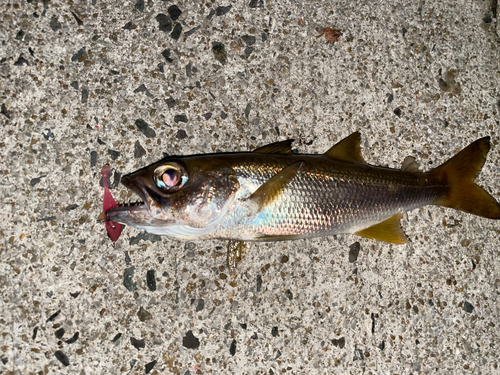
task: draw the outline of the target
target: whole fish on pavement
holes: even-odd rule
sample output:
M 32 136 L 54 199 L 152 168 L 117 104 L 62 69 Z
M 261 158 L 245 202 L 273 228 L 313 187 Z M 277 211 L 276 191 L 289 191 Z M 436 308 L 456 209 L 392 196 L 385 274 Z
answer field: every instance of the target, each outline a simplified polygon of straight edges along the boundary
M 474 181 L 485 162 L 490 146 L 489 136 L 474 142 L 443 164 L 427 172 L 416 171 L 410 166 L 399 170 L 370 165 L 364 161 L 359 148 L 360 134 L 356 132 L 338 143 L 324 154 L 313 155 L 293 154 L 291 147 L 293 140 L 283 141 L 258 148 L 252 152 L 182 156 L 172 156 L 123 177 L 121 182 L 139 196 L 142 202 L 117 206 L 105 212 L 106 220 L 144 229 L 148 232 L 186 240 L 203 239 L 226 239 L 240 241 L 265 241 L 288 240 L 348 233 L 402 245 L 408 241 L 399 224 L 403 213 L 426 205 L 449 207 L 491 219 L 500 219 L 500 204 Z

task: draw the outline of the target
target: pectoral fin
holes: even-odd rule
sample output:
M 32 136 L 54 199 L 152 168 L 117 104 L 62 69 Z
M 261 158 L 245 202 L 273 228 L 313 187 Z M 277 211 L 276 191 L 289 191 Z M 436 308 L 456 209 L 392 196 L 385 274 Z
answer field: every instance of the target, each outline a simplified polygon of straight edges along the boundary
M 253 151 L 254 153 L 273 154 L 293 154 L 291 147 L 291 143 L 292 144 L 294 140 L 292 139 L 274 143 L 266 145 L 256 149 Z
M 355 132 L 350 135 L 336 144 L 328 150 L 325 154 L 328 157 L 342 161 L 362 163 L 366 163 L 361 154 L 359 145 L 360 141 L 360 132 Z
M 264 207 L 278 197 L 282 190 L 293 180 L 303 163 L 301 160 L 284 168 L 269 180 L 258 188 L 248 199 L 253 204 L 257 207 L 256 213 L 261 211 Z
M 395 244 L 407 244 L 407 239 L 400 225 L 400 220 L 404 214 L 398 213 L 392 217 L 380 223 L 374 225 L 370 227 L 357 232 L 354 234 L 364 237 L 368 238 L 387 242 Z

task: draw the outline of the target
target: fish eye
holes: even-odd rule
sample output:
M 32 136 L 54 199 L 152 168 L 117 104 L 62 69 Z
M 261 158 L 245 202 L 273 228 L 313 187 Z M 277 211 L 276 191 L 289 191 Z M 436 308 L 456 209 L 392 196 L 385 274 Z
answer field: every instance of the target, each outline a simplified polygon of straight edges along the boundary
M 175 192 L 182 188 L 188 180 L 188 175 L 184 168 L 180 164 L 174 163 L 159 166 L 154 172 L 154 179 L 157 187 L 165 191 L 170 193 Z

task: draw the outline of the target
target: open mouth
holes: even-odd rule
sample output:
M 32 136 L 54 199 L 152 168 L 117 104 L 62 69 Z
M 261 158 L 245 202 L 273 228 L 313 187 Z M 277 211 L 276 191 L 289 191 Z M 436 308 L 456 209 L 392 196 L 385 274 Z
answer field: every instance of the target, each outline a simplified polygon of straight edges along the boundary
M 131 202 L 117 203 L 117 206 L 112 210 L 129 210 L 127 209 L 134 210 L 140 208 L 140 206 L 146 205 L 145 204 L 145 203 L 141 201 L 136 201 L 138 202 Z
M 122 216 L 125 211 L 131 214 L 142 212 L 147 212 L 148 210 L 147 205 L 141 201 L 136 202 L 131 202 L 117 203 L 117 206 L 111 209 L 106 212 L 106 220 L 114 220 L 114 218 L 118 216 Z
M 120 223 L 127 223 L 135 221 L 137 217 L 148 215 L 149 210 L 148 205 L 145 201 L 147 196 L 140 185 L 136 184 L 132 179 L 126 177 L 122 179 L 122 183 L 129 189 L 137 194 L 141 200 L 132 202 L 116 203 L 109 189 L 108 182 L 108 177 L 111 171 L 111 167 L 107 164 L 100 170 L 103 177 L 104 191 L 103 210 L 98 219 L 105 222 L 105 226 L 109 236 L 113 241 L 117 241 L 121 233 L 122 227 Z
M 117 240 L 121 232 L 121 224 L 124 224 L 136 227 L 141 227 L 145 225 L 164 225 L 164 219 L 158 220 L 154 214 L 162 210 L 159 201 L 162 198 L 150 186 L 147 171 L 141 170 L 125 176 L 121 180 L 121 184 L 134 193 L 136 197 L 129 201 L 117 203 L 112 196 L 108 186 L 107 176 L 110 174 L 110 168 L 107 164 L 101 172 L 103 176 L 104 187 L 105 191 L 103 205 L 103 211 L 99 217 L 100 220 L 105 222 L 107 232 L 113 241 Z
M 112 220 L 114 216 L 120 215 L 124 212 L 128 212 L 131 214 L 139 212 L 143 212 L 148 210 L 148 205 L 145 203 L 146 199 L 146 195 L 142 186 L 128 176 L 124 176 L 120 182 L 128 189 L 136 194 L 139 198 L 139 200 L 130 202 L 117 203 L 115 207 L 110 210 L 106 212 L 108 220 Z

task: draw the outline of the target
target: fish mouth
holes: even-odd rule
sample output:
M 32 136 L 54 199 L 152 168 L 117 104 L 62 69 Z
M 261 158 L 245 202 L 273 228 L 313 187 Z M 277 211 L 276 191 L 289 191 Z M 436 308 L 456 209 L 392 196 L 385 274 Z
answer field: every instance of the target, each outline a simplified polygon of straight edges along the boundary
M 146 204 L 140 200 L 136 202 L 131 202 L 117 203 L 117 207 L 112 208 L 105 213 L 106 217 L 105 220 L 107 221 L 118 222 L 124 224 L 129 224 L 137 218 L 146 216 L 147 218 L 149 215 L 149 210 Z
M 144 169 L 122 177 L 121 182 L 126 188 L 134 193 L 139 197 L 139 201 L 123 203 L 117 203 L 117 207 L 113 208 L 106 212 L 107 220 L 137 227 L 141 227 L 145 225 L 159 225 L 164 226 L 172 223 L 172 220 L 164 216 L 162 207 L 164 203 L 164 199 L 154 188 L 151 184 L 148 171 Z
M 133 198 L 131 202 L 123 203 L 116 203 L 116 207 L 112 208 L 104 213 L 105 221 L 115 222 L 146 230 L 158 227 L 163 227 L 175 225 L 176 219 L 171 215 L 169 210 L 170 204 L 170 199 L 166 196 L 157 188 L 153 179 L 153 169 L 149 166 L 126 175 L 121 178 L 121 184 L 138 196 L 138 198 Z M 156 164 L 152 166 L 156 169 Z
M 149 216 L 150 209 L 149 211 L 150 204 L 146 188 L 128 175 L 126 175 L 121 179 L 121 183 L 129 190 L 138 195 L 140 200 L 136 201 L 117 203 L 117 206 L 106 212 L 107 219 L 113 221 L 121 222 L 130 221 L 125 219 L 130 217 L 139 216 Z
M 144 202 L 140 201 L 135 201 L 137 202 L 131 202 L 117 203 L 117 207 L 113 208 L 108 211 L 107 210 L 108 217 L 110 213 L 125 211 L 149 211 L 146 204 Z

